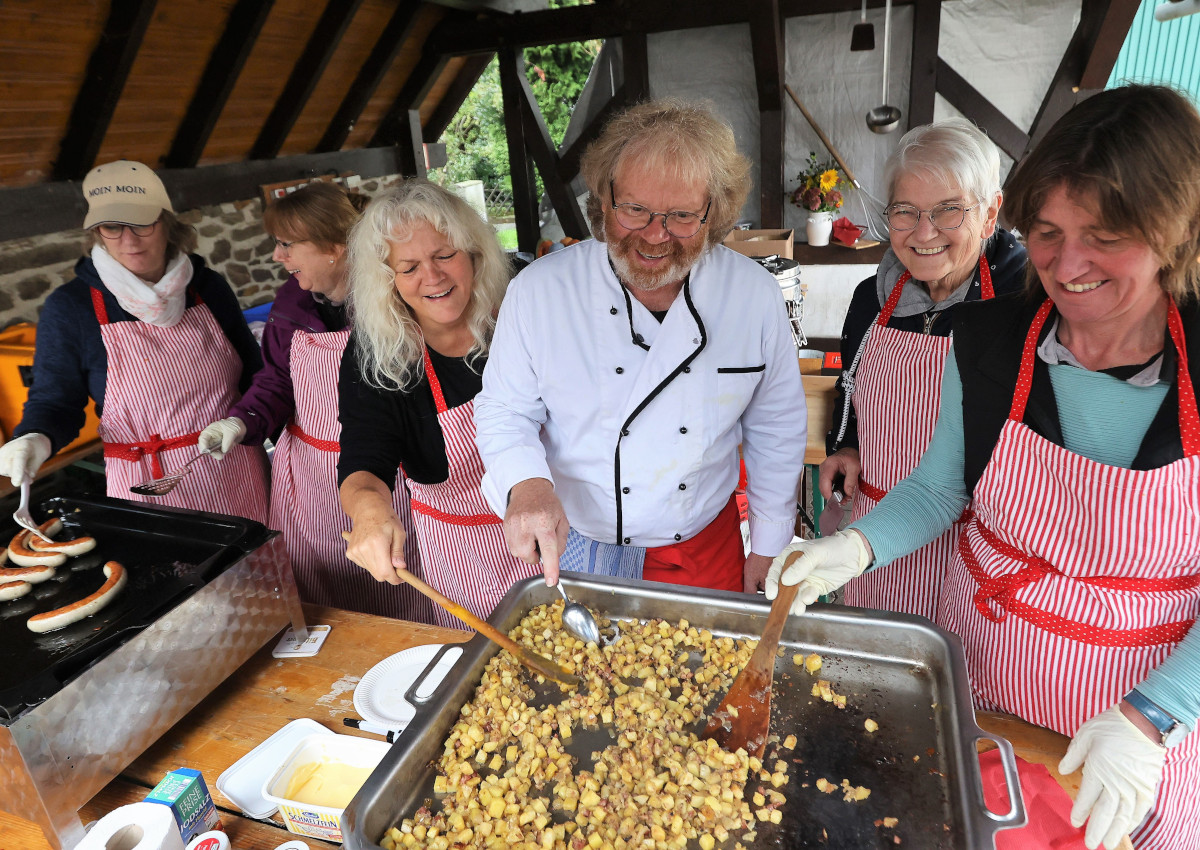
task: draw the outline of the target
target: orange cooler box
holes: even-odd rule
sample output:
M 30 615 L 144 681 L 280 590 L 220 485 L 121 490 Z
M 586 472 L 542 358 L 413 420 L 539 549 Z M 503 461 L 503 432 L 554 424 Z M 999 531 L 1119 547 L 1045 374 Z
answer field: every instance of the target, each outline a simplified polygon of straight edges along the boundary
M 36 326 L 29 323 L 21 323 L 0 331 L 0 426 L 3 430 L 3 437 L 7 440 L 21 420 L 24 405 L 28 395 L 28 386 L 31 381 L 36 331 Z M 99 420 L 95 413 L 93 402 L 89 400 L 86 410 L 86 419 L 79 437 L 61 451 L 66 452 L 98 439 Z

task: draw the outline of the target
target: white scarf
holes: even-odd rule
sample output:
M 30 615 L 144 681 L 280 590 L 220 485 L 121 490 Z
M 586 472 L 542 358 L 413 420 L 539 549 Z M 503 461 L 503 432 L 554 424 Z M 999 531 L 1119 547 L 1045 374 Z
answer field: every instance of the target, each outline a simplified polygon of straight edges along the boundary
M 143 321 L 156 326 L 171 327 L 181 319 L 185 308 L 186 288 L 193 276 L 193 266 L 187 254 L 180 252 L 168 266 L 162 278 L 153 285 L 146 283 L 112 257 L 100 244 L 92 247 L 91 257 L 101 281 L 112 294 L 123 309 Z

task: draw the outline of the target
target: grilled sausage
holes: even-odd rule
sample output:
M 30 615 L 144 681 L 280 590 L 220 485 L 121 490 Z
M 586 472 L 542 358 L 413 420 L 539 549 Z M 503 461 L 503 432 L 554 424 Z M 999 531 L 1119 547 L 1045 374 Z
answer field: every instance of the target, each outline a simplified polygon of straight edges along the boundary
M 0 584 L 0 601 L 8 601 L 17 599 L 26 595 L 32 590 L 32 584 L 27 581 L 19 580 L 14 580 Z
M 57 568 L 53 565 L 37 565 L 25 567 L 0 567 L 0 583 L 9 582 L 19 582 L 38 583 L 46 581 L 55 576 Z
M 120 592 L 127 580 L 127 573 L 123 566 L 113 560 L 104 565 L 104 572 L 107 579 L 103 586 L 94 593 L 73 603 L 51 611 L 35 615 L 28 620 L 27 625 L 30 630 L 36 633 L 43 633 L 63 628 L 98 612 L 108 605 Z
M 67 560 L 67 555 L 60 552 L 39 552 L 31 548 L 28 542 L 31 532 L 24 529 L 11 540 L 8 549 L 8 555 L 15 564 L 22 566 L 59 566 Z M 39 529 L 49 536 L 61 529 L 61 520 L 54 518 L 42 524 Z
M 38 553 L 59 553 L 71 557 L 77 557 L 93 550 L 96 546 L 96 540 L 91 537 L 81 537 L 68 540 L 47 542 L 43 540 L 37 535 L 30 533 L 26 541 L 27 547 Z

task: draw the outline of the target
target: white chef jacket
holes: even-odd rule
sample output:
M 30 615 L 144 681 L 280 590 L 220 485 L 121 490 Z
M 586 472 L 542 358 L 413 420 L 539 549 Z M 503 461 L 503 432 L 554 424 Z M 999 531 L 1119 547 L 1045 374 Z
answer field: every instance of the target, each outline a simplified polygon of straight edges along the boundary
M 504 516 L 509 490 L 521 481 L 541 477 L 552 481 L 571 526 L 586 537 L 603 542 L 654 548 L 689 539 L 704 529 L 728 502 L 739 480 L 738 443 L 747 468 L 752 552 L 774 557 L 792 540 L 806 437 L 806 408 L 796 353 L 780 288 L 774 277 L 754 261 L 719 245 L 704 253 L 661 323 L 617 281 L 604 244 L 590 239 L 537 260 L 513 279 L 503 303 L 475 409 L 477 444 L 486 469 L 482 491 L 497 515 Z

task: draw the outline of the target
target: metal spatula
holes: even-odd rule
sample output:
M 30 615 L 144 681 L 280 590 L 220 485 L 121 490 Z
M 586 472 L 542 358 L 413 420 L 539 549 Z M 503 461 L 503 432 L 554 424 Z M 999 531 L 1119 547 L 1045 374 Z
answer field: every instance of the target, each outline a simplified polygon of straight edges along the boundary
M 43 540 L 47 542 L 53 542 L 50 537 L 43 533 L 30 513 L 29 506 L 31 483 L 27 478 L 20 486 L 20 501 L 18 509 L 13 515 L 14 521 L 20 526 L 39 536 Z
M 208 450 L 200 452 L 176 471 L 157 479 L 153 479 L 130 487 L 131 492 L 141 495 L 157 497 L 163 496 L 171 492 L 190 471 L 191 465 L 201 457 L 209 454 Z

